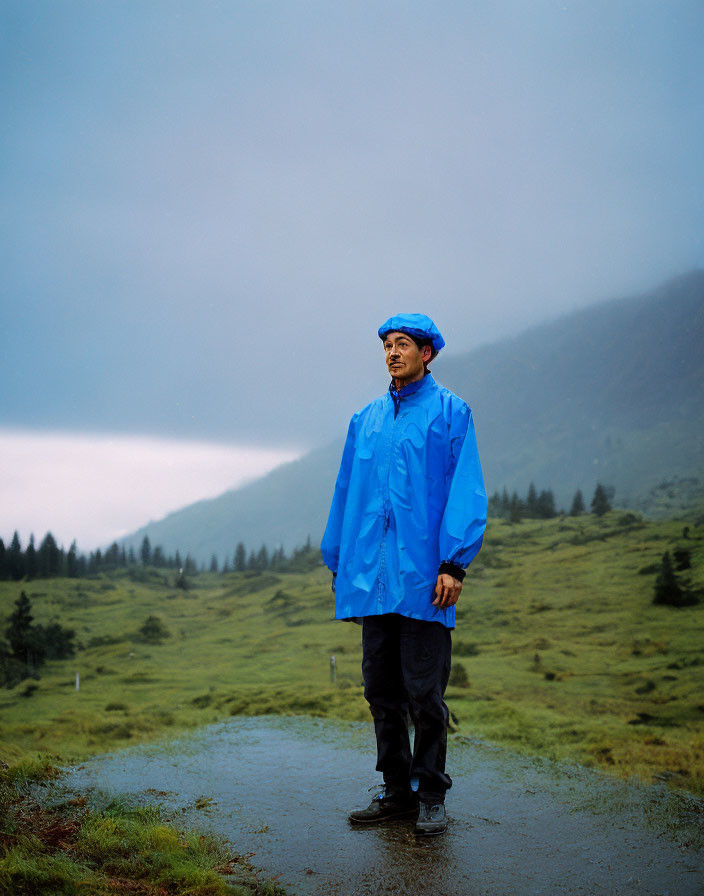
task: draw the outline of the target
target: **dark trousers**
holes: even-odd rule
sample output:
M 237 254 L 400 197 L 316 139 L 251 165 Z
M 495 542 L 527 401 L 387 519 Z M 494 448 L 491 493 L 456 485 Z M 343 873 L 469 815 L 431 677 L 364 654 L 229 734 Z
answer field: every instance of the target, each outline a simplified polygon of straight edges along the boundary
M 417 620 L 394 614 L 363 617 L 363 673 L 365 693 L 374 721 L 377 744 L 377 771 L 381 771 L 388 791 L 409 792 L 411 778 L 418 778 L 418 798 L 428 802 L 442 801 L 453 781 L 445 772 L 448 711 L 443 699 L 450 672 L 451 648 L 451 631 L 440 623 Z M 410 749 L 408 723 L 409 712 L 415 729 L 413 754 Z

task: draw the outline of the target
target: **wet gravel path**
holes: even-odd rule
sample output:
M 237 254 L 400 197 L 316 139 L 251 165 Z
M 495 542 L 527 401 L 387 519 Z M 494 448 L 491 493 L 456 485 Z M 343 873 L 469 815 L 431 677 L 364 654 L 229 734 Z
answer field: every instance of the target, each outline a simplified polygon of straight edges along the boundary
M 368 804 L 367 787 L 376 781 L 372 726 L 309 719 L 271 718 L 238 718 L 205 728 L 193 736 L 167 744 L 130 749 L 96 759 L 68 773 L 67 786 L 83 791 L 89 788 L 131 794 L 175 812 L 188 825 L 206 827 L 226 837 L 240 853 L 253 853 L 252 863 L 300 896 L 378 896 L 412 894 L 435 896 L 574 896 L 702 896 L 704 892 L 704 858 L 701 805 L 676 800 L 663 789 L 624 785 L 578 767 L 524 759 L 485 744 L 451 741 L 448 766 L 455 782 L 447 800 L 450 822 L 446 836 L 424 839 L 414 837 L 412 821 L 400 821 L 376 828 L 351 828 L 345 818 L 350 809 Z

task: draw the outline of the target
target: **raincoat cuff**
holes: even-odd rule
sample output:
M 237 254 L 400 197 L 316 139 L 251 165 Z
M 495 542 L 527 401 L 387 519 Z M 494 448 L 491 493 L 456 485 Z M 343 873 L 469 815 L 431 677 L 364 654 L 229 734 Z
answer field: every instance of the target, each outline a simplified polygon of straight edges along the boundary
M 448 574 L 461 582 L 462 582 L 467 572 L 461 567 L 449 561 L 443 561 L 439 568 L 439 574 Z

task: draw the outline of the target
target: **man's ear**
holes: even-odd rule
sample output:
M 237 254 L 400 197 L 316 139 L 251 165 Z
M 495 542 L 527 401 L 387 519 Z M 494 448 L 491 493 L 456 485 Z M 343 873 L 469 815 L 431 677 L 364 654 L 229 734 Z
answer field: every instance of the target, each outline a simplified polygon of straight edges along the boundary
M 432 346 L 426 344 L 422 348 L 422 359 L 424 363 L 428 363 L 432 357 Z

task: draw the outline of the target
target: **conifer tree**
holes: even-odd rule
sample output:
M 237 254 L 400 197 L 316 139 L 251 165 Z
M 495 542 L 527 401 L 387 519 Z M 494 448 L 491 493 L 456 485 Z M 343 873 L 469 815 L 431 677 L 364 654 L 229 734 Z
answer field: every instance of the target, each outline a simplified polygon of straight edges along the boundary
M 196 575 L 198 571 L 197 566 L 195 562 L 188 553 L 185 559 L 183 568 L 185 575 Z
M 24 589 L 15 603 L 15 609 L 10 617 L 9 624 L 5 632 L 5 635 L 15 656 L 22 656 L 26 645 L 33 618 L 31 614 L 31 605 Z
M 14 658 L 24 664 L 29 671 L 33 670 L 34 666 L 40 664 L 44 658 L 44 652 L 39 638 L 37 638 L 35 629 L 32 625 L 31 605 L 26 593 L 22 591 L 19 598 L 15 602 L 15 609 L 11 615 L 5 634 Z
M 67 555 L 67 568 L 66 573 L 69 578 L 76 578 L 79 574 L 79 566 L 76 541 L 74 540 L 71 545 Z
M 87 573 L 88 564 L 88 560 L 84 554 L 79 554 L 81 555 L 77 555 L 76 566 L 76 577 L 85 577 Z
M 591 512 L 600 517 L 612 509 L 609 500 L 607 492 L 605 487 L 599 483 L 597 483 L 591 505 Z
M 274 552 L 271 561 L 271 568 L 277 570 L 283 570 L 286 565 L 286 557 L 283 545 L 280 545 Z
M 140 557 L 142 565 L 146 566 L 150 565 L 152 557 L 151 546 L 149 538 L 145 535 L 142 542 L 140 550 Z
M 536 501 L 536 514 L 539 518 L 546 519 L 552 519 L 556 514 L 554 496 L 551 490 L 547 490 L 542 490 Z
M 583 514 L 586 508 L 585 507 L 583 495 L 581 489 L 578 489 L 573 498 L 569 516 L 577 516 Z
M 100 549 L 96 549 L 94 555 L 92 555 L 94 563 L 94 571 L 100 571 L 103 566 L 103 558 L 102 553 Z
M 37 557 L 38 557 L 39 573 L 42 577 L 53 577 L 59 575 L 61 567 L 61 555 L 57 544 L 51 532 L 47 532 L 39 547 Z
M 0 580 L 3 580 L 7 578 L 6 559 L 6 549 L 3 541 L 0 537 Z
M 244 545 L 241 541 L 237 544 L 234 556 L 234 572 L 243 572 L 247 565 L 247 559 L 246 550 Z
M 104 557 L 104 566 L 108 569 L 116 569 L 119 564 L 119 558 L 120 550 L 117 542 L 113 542 L 106 551 Z
M 164 555 L 163 549 L 161 545 L 156 545 L 152 553 L 152 565 L 158 568 L 162 568 L 166 566 L 166 559 Z
M 22 550 L 18 532 L 15 531 L 11 542 L 6 554 L 6 567 L 8 571 L 9 577 L 15 581 L 22 579 L 24 575 L 24 555 Z
M 667 550 L 663 556 L 660 570 L 656 579 L 655 588 L 654 603 L 681 606 L 684 602 L 684 594 L 678 582 L 672 566 L 670 556 Z
M 526 501 L 526 515 L 530 518 L 535 518 L 541 515 L 538 503 L 538 497 L 534 483 L 531 481 L 528 491 Z
M 210 573 L 218 573 L 218 561 L 217 557 L 214 553 L 211 557 L 210 566 Z
M 269 566 L 269 557 L 268 550 L 265 544 L 262 544 L 256 558 L 256 568 L 261 571 L 266 570 Z
M 30 540 L 24 554 L 25 560 L 25 572 L 27 580 L 30 580 L 36 577 L 39 571 L 39 566 L 37 552 L 34 543 L 34 535 L 30 533 Z

